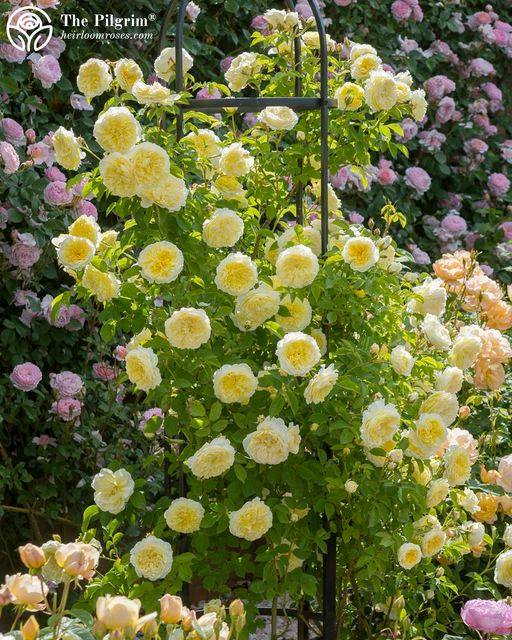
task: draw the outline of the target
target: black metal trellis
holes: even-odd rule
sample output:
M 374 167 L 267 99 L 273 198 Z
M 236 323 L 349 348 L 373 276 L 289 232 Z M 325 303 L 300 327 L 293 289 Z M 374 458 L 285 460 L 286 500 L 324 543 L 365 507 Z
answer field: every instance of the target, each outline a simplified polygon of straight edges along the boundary
M 260 111 L 270 106 L 286 106 L 297 112 L 315 110 L 320 110 L 321 147 L 320 158 L 321 166 L 320 171 L 321 247 L 322 255 L 326 253 L 328 244 L 328 134 L 329 108 L 332 104 L 328 95 L 328 49 L 325 29 L 318 5 L 316 0 L 306 0 L 311 9 L 319 36 L 319 60 L 320 64 L 319 97 L 303 96 L 301 70 L 301 41 L 298 35 L 294 39 L 295 96 L 279 97 L 234 97 L 204 100 L 195 98 L 189 100 L 186 105 L 180 105 L 176 123 L 178 140 L 183 136 L 183 112 L 189 110 L 210 113 L 216 113 L 224 109 L 236 107 L 242 113 Z M 299 640 L 308 640 L 308 627 L 304 620 L 321 618 L 323 625 L 322 640 L 336 640 L 336 534 L 330 530 L 329 518 L 324 517 L 324 525 L 329 533 L 326 551 L 323 555 L 322 568 L 322 615 L 311 612 L 306 601 L 298 610 L 286 610 L 287 615 L 297 616 L 298 629 L 297 636 Z M 165 12 L 159 36 L 159 53 L 163 49 L 169 24 L 174 13 L 178 7 L 175 38 L 175 83 L 177 93 L 184 90 L 183 66 L 183 35 L 186 10 L 190 0 L 171 0 Z M 298 223 L 303 224 L 303 185 L 299 180 L 296 193 L 296 218 Z M 186 495 L 186 479 L 182 470 L 179 485 L 180 495 Z M 262 615 L 270 615 L 272 611 L 267 608 L 260 608 L 258 612 Z M 286 7 L 293 12 L 294 6 L 292 0 L 285 0 Z M 183 596 L 188 600 L 188 584 Z M 187 543 L 183 540 L 181 547 Z

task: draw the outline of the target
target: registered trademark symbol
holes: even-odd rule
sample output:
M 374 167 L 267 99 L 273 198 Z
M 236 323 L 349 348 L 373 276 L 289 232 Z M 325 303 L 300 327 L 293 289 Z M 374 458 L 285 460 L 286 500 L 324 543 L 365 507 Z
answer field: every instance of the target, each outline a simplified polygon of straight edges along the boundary
M 148 17 L 150 21 L 155 21 L 156 19 L 156 14 L 154 13 L 150 13 Z

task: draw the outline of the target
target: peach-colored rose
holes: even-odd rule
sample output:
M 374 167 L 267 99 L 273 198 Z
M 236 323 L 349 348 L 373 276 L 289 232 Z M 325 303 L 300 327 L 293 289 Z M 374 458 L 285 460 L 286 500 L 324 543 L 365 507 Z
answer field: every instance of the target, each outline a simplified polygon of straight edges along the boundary
M 31 543 L 19 547 L 18 550 L 22 563 L 29 569 L 39 569 L 45 564 L 46 560 L 43 550 L 39 547 Z
M 508 495 L 498 496 L 498 502 L 504 514 L 508 516 L 512 516 L 512 497 Z
M 496 485 L 501 476 L 497 470 L 488 470 L 482 465 L 480 469 L 480 477 L 482 482 L 488 484 Z
M 28 608 L 29 612 L 44 608 L 44 601 L 45 597 L 48 592 L 48 587 L 38 576 L 34 576 L 27 574 L 21 574 L 20 573 L 10 576 L 6 576 L 5 585 L 9 590 L 13 597 L 13 603 L 17 605 L 22 605 Z
M 87 580 L 91 579 L 94 574 L 99 561 L 99 552 L 97 548 L 89 544 L 79 542 L 60 545 L 55 554 L 55 559 L 57 563 L 64 571 L 67 575 L 77 578 L 83 578 Z
M 494 304 L 502 299 L 503 295 L 501 288 L 494 280 L 483 274 L 474 275 L 468 279 L 465 285 L 463 308 L 468 311 L 472 311 L 481 307 L 485 309 Z
M 470 457 L 471 463 L 474 463 L 478 457 L 478 453 L 477 442 L 470 432 L 465 429 L 457 427 L 449 430 L 444 444 L 446 449 L 454 446 L 461 447 L 467 451 Z
M 491 305 L 486 309 L 487 321 L 487 326 L 490 328 L 505 331 L 512 327 L 512 306 L 504 301 L 500 301 Z
M 460 419 L 467 419 L 471 414 L 471 410 L 469 406 L 467 405 L 463 405 L 459 408 L 459 412 L 458 414 Z
M 482 349 L 479 356 L 488 360 L 494 363 L 507 363 L 512 356 L 512 349 L 508 340 L 501 332 L 495 329 L 487 329 L 482 334 Z
M 485 522 L 492 525 L 497 519 L 497 511 L 499 504 L 496 496 L 482 492 L 477 492 L 478 502 L 478 510 L 473 515 L 474 519 L 480 522 Z
M 443 254 L 442 258 L 438 259 L 433 266 L 435 272 L 438 277 L 449 284 L 454 284 L 464 279 L 470 272 L 473 262 L 470 252 L 465 251 L 457 251 L 452 254 Z
M 493 363 L 480 357 L 476 363 L 475 368 L 474 383 L 476 388 L 483 389 L 497 390 L 502 386 L 505 380 L 505 371 L 503 365 L 499 363 Z
M 512 492 L 512 454 L 508 454 L 508 455 L 501 458 L 498 465 L 498 471 L 501 477 L 498 481 L 499 486 L 501 486 L 504 490 L 508 492 Z

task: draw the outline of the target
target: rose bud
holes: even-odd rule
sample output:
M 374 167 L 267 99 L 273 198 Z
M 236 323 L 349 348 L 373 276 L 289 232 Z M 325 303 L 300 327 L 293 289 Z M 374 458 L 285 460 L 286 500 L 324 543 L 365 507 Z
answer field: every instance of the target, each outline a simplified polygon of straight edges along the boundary
M 160 619 L 167 624 L 178 624 L 181 619 L 183 610 L 182 599 L 178 596 L 173 596 L 169 594 L 165 594 L 160 600 Z
M 22 636 L 23 640 L 35 640 L 38 638 L 40 629 L 39 625 L 34 615 L 31 615 L 28 619 L 22 626 L 20 631 Z
M 244 607 L 243 602 L 239 599 L 235 599 L 230 603 L 229 608 L 229 612 L 231 617 L 240 616 L 244 614 Z
M 42 549 L 34 544 L 29 543 L 19 547 L 18 550 L 22 563 L 29 569 L 39 569 L 45 564 L 46 560 L 45 555 Z

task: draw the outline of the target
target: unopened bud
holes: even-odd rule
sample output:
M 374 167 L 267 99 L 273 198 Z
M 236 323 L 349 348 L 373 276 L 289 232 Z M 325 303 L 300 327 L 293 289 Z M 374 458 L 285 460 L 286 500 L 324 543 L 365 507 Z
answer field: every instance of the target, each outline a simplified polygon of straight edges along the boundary
M 191 631 L 193 627 L 193 623 L 195 622 L 196 618 L 195 612 L 185 609 L 186 613 L 183 614 L 182 619 L 182 629 L 187 633 Z
M 42 567 L 46 562 L 45 554 L 41 548 L 31 543 L 19 547 L 18 550 L 22 563 L 29 569 L 38 569 Z
M 158 635 L 158 624 L 156 620 L 152 619 L 147 622 L 142 628 L 142 631 L 146 640 L 148 640 L 152 638 L 156 638 Z
M 231 617 L 240 616 L 244 614 L 244 607 L 243 603 L 240 599 L 236 599 L 231 602 L 229 606 L 229 612 Z
M 35 640 L 38 638 L 40 629 L 39 625 L 34 615 L 31 615 L 28 619 L 22 626 L 20 631 L 22 636 L 23 640 Z
M 471 414 L 471 410 L 469 406 L 465 405 L 464 405 L 459 408 L 459 416 L 461 419 L 465 419 L 469 417 Z
M 181 620 L 183 609 L 182 599 L 178 596 L 174 596 L 166 593 L 160 600 L 160 619 L 167 624 L 176 624 Z

